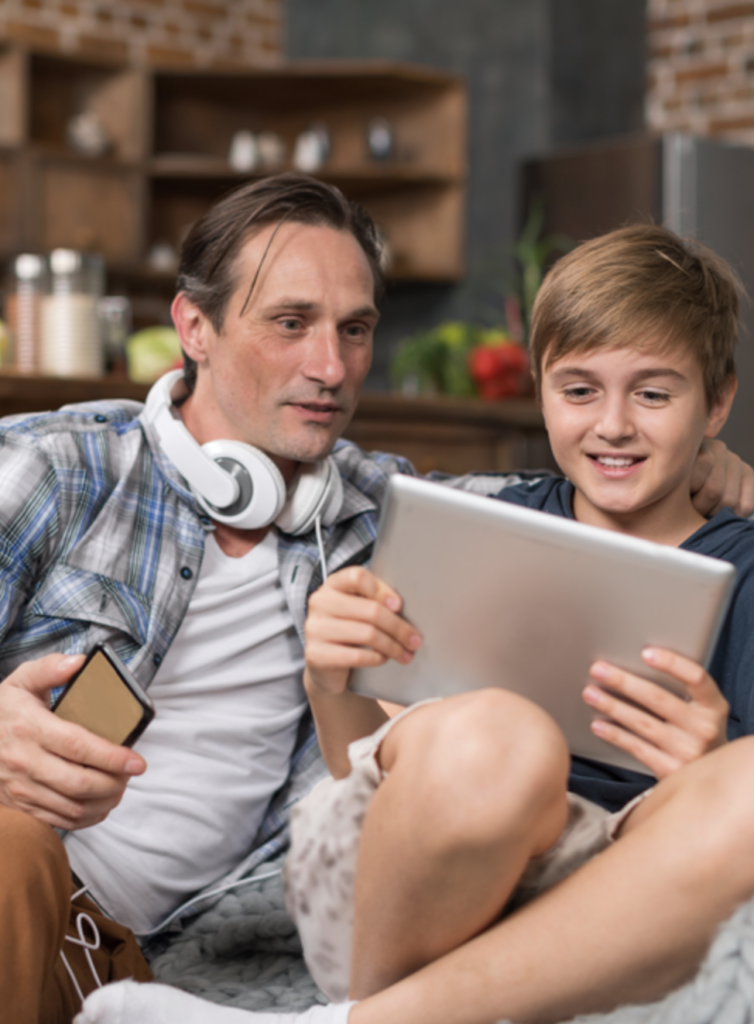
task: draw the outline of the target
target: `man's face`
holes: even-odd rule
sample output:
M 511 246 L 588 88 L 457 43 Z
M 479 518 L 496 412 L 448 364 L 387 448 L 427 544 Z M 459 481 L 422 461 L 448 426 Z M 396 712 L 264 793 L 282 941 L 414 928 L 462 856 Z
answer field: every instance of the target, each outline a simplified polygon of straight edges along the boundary
M 262 449 L 276 461 L 286 477 L 292 474 L 296 461 L 313 462 L 326 456 L 351 419 L 371 360 L 373 335 L 378 316 L 374 303 L 374 282 L 366 256 L 352 234 L 327 227 L 283 223 L 271 244 L 248 304 L 242 313 L 249 289 L 276 225 L 267 226 L 245 244 L 235 264 L 236 288 L 230 300 L 221 332 L 216 332 L 201 313 L 181 335 L 185 350 L 199 365 L 195 392 L 181 409 L 185 424 L 200 443 L 219 438 L 240 440 Z
M 708 411 L 702 373 L 696 357 L 681 346 L 661 355 L 647 348 L 610 348 L 563 356 L 542 372 L 541 401 L 552 449 L 559 467 L 575 486 L 574 513 L 580 521 L 676 544 L 697 527 L 690 497 L 690 477 L 703 438 L 713 436 L 723 426 L 730 404 L 727 397 Z

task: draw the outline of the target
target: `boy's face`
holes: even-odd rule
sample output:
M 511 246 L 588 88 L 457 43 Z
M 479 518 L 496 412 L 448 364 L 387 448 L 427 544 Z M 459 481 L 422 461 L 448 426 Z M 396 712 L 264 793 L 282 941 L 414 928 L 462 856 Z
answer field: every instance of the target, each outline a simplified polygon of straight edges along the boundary
M 602 348 L 584 353 L 566 355 L 542 371 L 540 394 L 551 446 L 559 467 L 575 486 L 574 513 L 579 521 L 678 545 L 703 522 L 691 505 L 690 477 L 703 438 L 712 437 L 724 426 L 736 385 L 710 411 L 707 407 L 702 373 L 696 357 L 681 346 L 661 355 L 648 347 Z

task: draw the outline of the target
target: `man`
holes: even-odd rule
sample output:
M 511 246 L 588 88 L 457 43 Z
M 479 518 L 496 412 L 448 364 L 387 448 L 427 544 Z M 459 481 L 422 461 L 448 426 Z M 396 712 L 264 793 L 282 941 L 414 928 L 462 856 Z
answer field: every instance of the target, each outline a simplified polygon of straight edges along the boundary
M 2 990 L 6 1012 L 15 1022 L 68 1021 L 93 985 L 83 954 L 92 955 L 101 980 L 150 976 L 130 931 L 149 935 L 189 896 L 237 874 L 249 848 L 266 837 L 264 814 L 272 795 L 285 781 L 307 703 L 301 684 L 303 623 L 307 596 L 328 572 L 368 559 L 388 474 L 411 468 L 390 456 L 368 458 L 348 444 L 333 454 L 344 494 L 328 526 L 326 518 L 299 538 L 272 524 L 240 528 L 225 503 L 200 498 L 163 450 L 164 408 L 143 411 L 132 403 L 102 403 L 8 422 L 2 432 L 2 667 L 7 676 L 0 689 L 0 831 L 5 857 L 0 887 Z M 240 189 L 195 225 L 185 242 L 173 315 L 187 359 L 186 383 L 173 390 L 170 413 L 195 449 L 219 439 L 257 446 L 294 493 L 301 466 L 323 461 L 350 420 L 368 367 L 381 287 L 378 246 L 371 222 L 335 190 L 303 177 L 285 176 Z M 155 698 L 157 717 L 133 752 L 114 747 L 48 712 L 48 694 L 69 680 L 95 642 L 108 639 Z M 748 506 L 752 478 L 734 463 L 727 476 Z M 64 941 L 70 896 L 79 940 Z M 72 884 L 64 849 L 50 826 L 68 830 L 64 843 L 75 876 Z M 496 491 L 500 480 L 468 484 Z M 101 947 L 93 937 L 88 929 L 92 920 L 100 931 Z M 721 481 L 711 474 L 712 504 Z

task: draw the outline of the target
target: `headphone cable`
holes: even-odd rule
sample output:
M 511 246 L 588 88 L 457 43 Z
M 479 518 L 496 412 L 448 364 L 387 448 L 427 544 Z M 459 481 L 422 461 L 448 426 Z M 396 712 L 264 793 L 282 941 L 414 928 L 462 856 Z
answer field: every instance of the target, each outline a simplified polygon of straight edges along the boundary
M 327 574 L 326 560 L 321 527 L 321 515 L 317 515 L 314 524 L 319 554 L 323 582 L 327 579 L 328 573 Z

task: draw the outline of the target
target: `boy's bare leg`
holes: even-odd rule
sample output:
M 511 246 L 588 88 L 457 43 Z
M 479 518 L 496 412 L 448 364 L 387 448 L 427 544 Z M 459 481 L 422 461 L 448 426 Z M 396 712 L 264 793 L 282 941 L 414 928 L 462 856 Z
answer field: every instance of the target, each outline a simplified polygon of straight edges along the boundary
M 754 818 L 749 785 L 754 769 L 754 737 L 736 741 L 702 758 L 663 781 L 629 819 L 617 843 L 553 889 L 497 925 L 395 985 L 359 1003 L 352 1011 L 348 1024 L 377 1024 L 386 1020 L 416 1024 L 484 1024 L 503 1019 L 544 1022 L 566 1019 L 577 1013 L 608 1009 L 625 1002 L 643 1002 L 660 996 L 688 978 L 700 963 L 719 923 L 754 891 Z M 393 939 L 398 938 L 406 921 L 396 916 Z M 390 884 L 386 872 L 382 882 L 388 892 Z
M 371 802 L 359 843 L 351 998 L 361 998 L 390 985 L 482 932 L 498 917 L 530 858 L 546 851 L 559 837 L 567 819 L 566 784 L 569 762 L 566 743 L 554 722 L 533 704 L 513 694 L 493 690 L 456 697 L 419 709 L 395 724 L 381 745 L 380 760 L 388 775 Z

